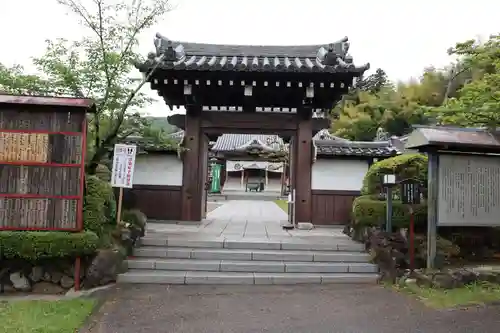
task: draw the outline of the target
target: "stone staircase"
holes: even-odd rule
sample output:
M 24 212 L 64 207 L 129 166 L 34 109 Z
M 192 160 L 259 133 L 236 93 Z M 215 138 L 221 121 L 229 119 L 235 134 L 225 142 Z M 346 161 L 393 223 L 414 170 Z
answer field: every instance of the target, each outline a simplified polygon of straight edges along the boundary
M 117 278 L 119 283 L 193 284 L 293 284 L 348 283 L 375 283 L 378 276 L 378 267 L 372 263 L 362 244 L 355 243 L 346 237 L 311 238 L 291 237 L 287 239 L 248 239 L 244 237 L 232 239 L 217 237 L 206 239 L 196 235 L 174 235 L 155 233 L 142 239 L 141 247 L 135 249 L 134 257 L 127 260 L 128 271 Z

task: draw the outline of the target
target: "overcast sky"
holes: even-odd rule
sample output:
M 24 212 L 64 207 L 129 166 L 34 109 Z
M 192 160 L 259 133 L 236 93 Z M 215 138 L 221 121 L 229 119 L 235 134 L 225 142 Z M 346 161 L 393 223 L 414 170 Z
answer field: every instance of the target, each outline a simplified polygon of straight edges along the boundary
M 418 77 L 425 66 L 443 67 L 452 60 L 446 55 L 446 50 L 456 42 L 500 32 L 500 0 L 455 1 L 435 0 L 410 1 L 406 0 L 304 0 L 174 0 L 175 8 L 155 27 L 141 36 L 140 52 L 145 55 L 153 49 L 154 32 L 160 32 L 169 39 L 211 43 L 272 45 L 314 44 L 327 44 L 348 35 L 351 45 L 350 52 L 356 64 L 371 63 L 371 68 L 383 68 L 392 80 L 407 80 L 411 77 Z M 30 70 L 30 57 L 43 53 L 45 39 L 61 37 L 76 39 L 81 35 L 81 29 L 74 17 L 66 15 L 64 10 L 53 0 L 0 0 L 0 39 L 1 43 L 0 62 L 10 65 L 17 62 Z M 167 107 L 159 102 L 149 108 L 148 112 L 157 116 L 167 116 L 169 111 Z

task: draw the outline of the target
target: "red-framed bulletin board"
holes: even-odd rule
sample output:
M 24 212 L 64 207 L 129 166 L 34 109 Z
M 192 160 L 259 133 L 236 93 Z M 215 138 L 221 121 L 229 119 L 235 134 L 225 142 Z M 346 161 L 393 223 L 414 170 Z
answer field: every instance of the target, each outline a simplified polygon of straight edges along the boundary
M 33 231 L 83 231 L 83 207 L 87 121 L 87 113 L 95 111 L 94 101 L 87 99 L 4 95 L 0 95 L 0 230 Z

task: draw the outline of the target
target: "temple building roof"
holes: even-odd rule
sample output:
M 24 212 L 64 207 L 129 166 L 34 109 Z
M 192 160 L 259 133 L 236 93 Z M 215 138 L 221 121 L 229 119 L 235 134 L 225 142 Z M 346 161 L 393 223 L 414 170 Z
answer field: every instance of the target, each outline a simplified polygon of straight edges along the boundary
M 329 133 L 328 129 L 323 129 L 316 134 L 313 138 L 319 156 L 356 156 L 379 157 L 387 157 L 394 156 L 401 153 L 402 149 L 392 143 L 392 140 L 387 140 L 370 142 L 360 141 L 353 141 L 336 136 Z M 278 151 L 284 144 L 283 140 L 277 135 L 241 134 L 222 134 L 212 146 L 212 151 L 223 152 L 230 152 L 243 151 L 253 148 L 257 148 L 266 151 Z M 178 138 L 175 140 L 182 140 L 183 134 L 183 130 L 175 133 L 171 134 L 173 138 Z
M 500 131 L 491 131 L 481 128 L 464 128 L 441 126 L 425 126 L 420 125 L 414 126 L 414 131 L 410 134 L 406 140 L 406 149 L 421 149 L 423 150 L 431 148 L 445 150 L 470 151 L 496 153 L 500 152 Z
M 278 150 L 282 147 L 284 143 L 282 139 L 277 135 L 232 134 L 222 134 L 217 140 L 212 148 L 213 151 L 243 151 L 250 148 L 258 148 L 267 151 L 274 151 Z
M 375 142 L 367 142 L 353 141 L 343 142 L 331 140 L 316 140 L 315 144 L 317 148 L 317 156 L 355 156 L 378 157 L 388 157 L 400 154 L 399 150 L 392 146 L 389 141 Z
M 331 134 L 328 129 L 321 129 L 315 136 L 314 134 L 313 140 L 330 140 L 340 142 L 350 142 L 350 140 L 339 137 Z
M 357 73 L 361 74 L 369 68 L 369 63 L 357 68 L 353 63 L 352 57 L 348 55 L 349 45 L 347 37 L 335 42 L 325 44 L 284 46 L 244 45 L 231 45 L 209 44 L 173 41 L 157 33 L 155 41 L 156 52 L 148 55 L 148 62 L 136 66 L 142 71 L 147 71 L 155 61 L 161 58 L 161 63 L 159 68 L 166 69 L 199 71 L 204 70 L 263 72 L 327 72 L 331 73 L 344 72 Z

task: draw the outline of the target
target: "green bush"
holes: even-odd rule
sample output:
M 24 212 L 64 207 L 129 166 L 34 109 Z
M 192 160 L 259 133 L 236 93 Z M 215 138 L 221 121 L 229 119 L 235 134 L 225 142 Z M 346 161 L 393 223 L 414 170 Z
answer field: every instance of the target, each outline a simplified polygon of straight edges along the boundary
M 115 223 L 116 217 L 116 202 L 113 189 L 109 183 L 100 179 L 99 177 L 86 175 L 86 190 L 84 204 L 84 226 L 85 230 L 94 231 L 99 237 L 103 234 L 107 226 Z
M 100 179 L 106 182 L 110 182 L 112 173 L 111 172 L 109 168 L 105 165 L 103 164 L 99 164 L 96 169 L 96 171 L 95 175 Z
M 370 195 L 365 195 L 355 199 L 353 203 L 353 219 L 354 227 L 382 226 L 385 224 L 386 216 L 386 201 L 377 200 L 376 196 Z M 408 228 L 410 221 L 410 213 L 407 205 L 403 205 L 400 201 L 393 201 L 392 225 L 397 228 Z M 421 204 L 414 207 L 414 215 L 416 228 L 421 227 L 419 226 L 425 227 L 427 219 L 427 204 Z
M 373 164 L 368 171 L 363 181 L 363 186 L 361 190 L 361 195 L 379 194 L 382 188 L 382 177 L 386 174 L 395 174 L 398 180 L 411 178 L 415 178 L 421 181 L 425 186 L 427 183 L 427 172 L 428 168 L 427 165 L 428 161 L 427 156 L 420 154 L 405 154 L 383 160 L 382 160 Z
M 132 228 L 129 227 L 129 229 L 136 229 L 138 232 L 140 237 L 143 237 L 145 234 L 147 219 L 146 215 L 139 210 L 137 209 L 133 209 L 131 210 L 127 210 L 123 211 L 122 216 L 122 221 L 123 221 L 130 224 Z
M 140 228 L 145 228 L 147 220 L 147 219 L 146 215 L 139 210 L 137 209 L 134 209 L 130 210 L 124 210 L 122 214 L 122 221 L 130 223 L 135 226 L 139 227 Z
M 99 239 L 95 233 L 89 231 L 77 233 L 62 232 L 26 231 L 0 231 L 0 260 L 9 259 L 21 259 L 30 261 L 34 261 L 42 259 L 71 258 L 80 257 L 91 255 L 96 251 Z

